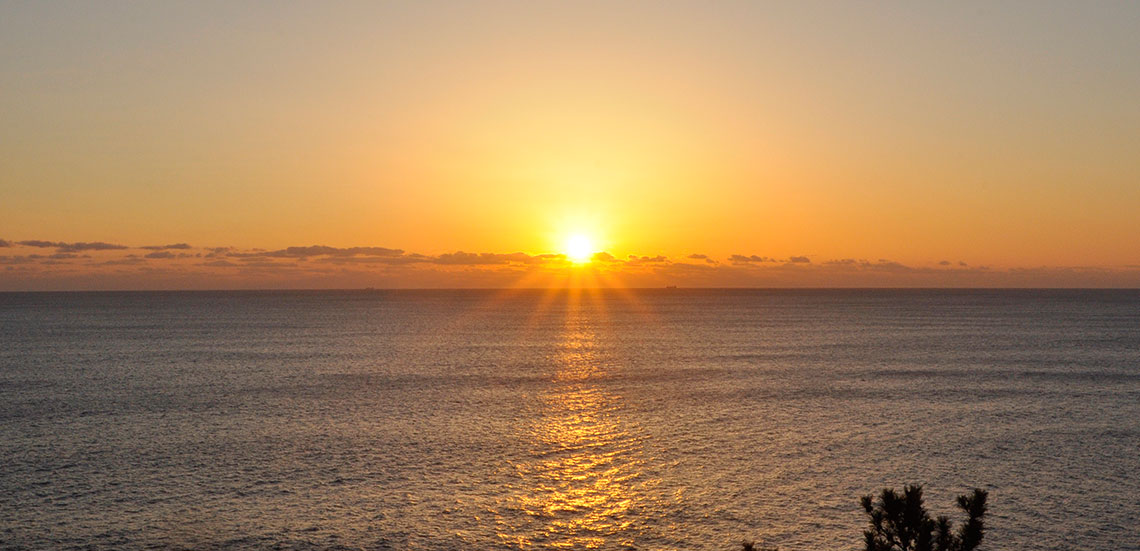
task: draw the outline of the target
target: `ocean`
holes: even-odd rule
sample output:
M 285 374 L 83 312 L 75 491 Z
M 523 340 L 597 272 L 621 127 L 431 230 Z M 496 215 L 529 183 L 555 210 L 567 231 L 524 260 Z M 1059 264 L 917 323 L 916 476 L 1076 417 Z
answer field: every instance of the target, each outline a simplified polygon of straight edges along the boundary
M 910 483 L 924 484 L 928 509 L 959 519 L 953 499 L 977 486 L 990 492 L 985 549 L 1114 551 L 1140 548 L 1140 292 L 1105 290 L 612 290 L 0 293 L 0 549 L 346 549 L 455 550 L 569 549 L 731 550 L 747 539 L 784 550 L 860 549 L 866 520 L 859 497 Z

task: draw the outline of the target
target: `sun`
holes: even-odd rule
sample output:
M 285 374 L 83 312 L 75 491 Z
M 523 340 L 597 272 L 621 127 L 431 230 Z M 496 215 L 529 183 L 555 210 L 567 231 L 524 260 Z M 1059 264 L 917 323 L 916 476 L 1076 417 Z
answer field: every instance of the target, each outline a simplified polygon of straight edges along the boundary
M 589 262 L 596 251 L 593 243 L 587 236 L 580 234 L 574 234 L 567 238 L 564 245 L 564 253 L 571 262 L 578 263 L 584 263 Z

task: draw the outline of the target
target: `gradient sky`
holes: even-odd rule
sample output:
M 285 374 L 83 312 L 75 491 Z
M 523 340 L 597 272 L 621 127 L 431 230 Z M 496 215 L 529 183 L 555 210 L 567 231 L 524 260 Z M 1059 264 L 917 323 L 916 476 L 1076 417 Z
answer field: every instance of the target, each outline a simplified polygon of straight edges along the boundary
M 723 270 L 714 279 L 679 275 L 678 269 L 829 266 L 897 266 L 941 276 L 914 279 L 914 285 L 1140 285 L 1140 2 L 841 3 L 837 2 L 415 2 L 404 3 L 0 2 L 0 247 L 0 289 L 40 288 L 381 285 L 438 286 L 511 285 L 533 260 L 478 264 L 512 268 L 511 275 L 439 271 L 454 252 L 557 254 L 569 234 L 584 233 L 618 262 L 606 268 L 638 284 L 889 285 L 897 279 L 785 272 L 778 280 Z M 272 252 L 313 245 L 399 249 L 405 258 L 372 265 L 420 267 L 437 279 L 366 272 L 349 279 L 243 275 L 205 264 L 208 254 Z M 1050 273 L 1054 279 L 944 279 L 946 270 L 970 271 L 979 266 L 1005 273 Z M 140 247 L 182 243 L 184 259 L 155 268 Z M 661 255 L 673 274 L 639 280 L 634 269 Z M 305 259 L 382 258 L 337 252 Z M 121 260 L 150 268 L 107 272 Z M 73 247 L 98 242 L 129 249 Z

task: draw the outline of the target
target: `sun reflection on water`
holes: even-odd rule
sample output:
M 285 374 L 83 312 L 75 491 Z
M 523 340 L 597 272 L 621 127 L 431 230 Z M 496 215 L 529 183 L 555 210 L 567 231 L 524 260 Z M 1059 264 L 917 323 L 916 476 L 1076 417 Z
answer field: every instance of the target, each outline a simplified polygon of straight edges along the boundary
M 541 413 L 526 435 L 534 441 L 530 458 L 514 465 L 520 483 L 512 489 L 512 508 L 524 513 L 527 527 L 518 526 L 500 533 L 501 538 L 522 548 L 553 548 L 587 549 L 633 545 L 633 509 L 638 506 L 637 484 L 642 484 L 641 442 L 621 420 L 621 397 L 597 384 L 595 379 L 605 373 L 598 354 L 595 330 L 587 314 L 573 306 L 568 312 L 564 334 L 553 355 L 550 384 L 540 397 Z

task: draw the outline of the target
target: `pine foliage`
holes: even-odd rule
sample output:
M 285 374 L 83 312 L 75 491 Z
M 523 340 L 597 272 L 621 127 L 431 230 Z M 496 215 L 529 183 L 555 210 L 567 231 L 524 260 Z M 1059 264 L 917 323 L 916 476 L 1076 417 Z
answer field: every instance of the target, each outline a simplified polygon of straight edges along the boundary
M 864 531 L 866 551 L 973 551 L 983 540 L 987 491 L 975 488 L 972 494 L 959 496 L 956 504 L 968 515 L 966 521 L 954 532 L 952 523 L 945 515 L 933 520 L 924 507 L 921 485 L 907 485 L 900 494 L 889 488 L 883 489 L 877 501 L 869 495 L 862 497 L 861 503 L 870 521 L 870 529 Z

